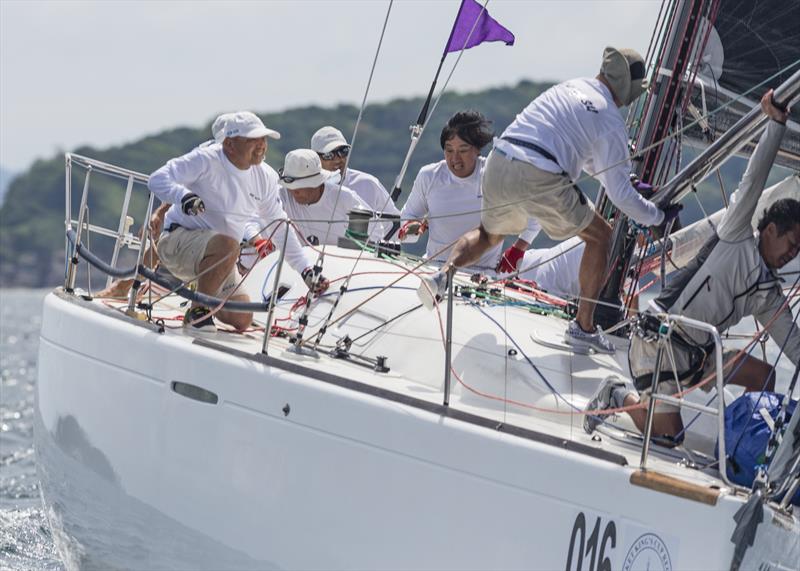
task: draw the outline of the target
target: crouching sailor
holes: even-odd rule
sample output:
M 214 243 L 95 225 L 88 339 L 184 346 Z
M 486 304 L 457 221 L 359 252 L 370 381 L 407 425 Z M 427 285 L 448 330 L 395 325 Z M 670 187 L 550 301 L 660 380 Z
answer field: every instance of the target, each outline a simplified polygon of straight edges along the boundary
M 665 290 L 655 301 L 657 312 L 678 314 L 714 325 L 721 332 L 736 324 L 744 317 L 752 315 L 765 327 L 770 322 L 769 332 L 796 366 L 800 361 L 800 337 L 776 272 L 798 255 L 800 248 L 800 201 L 788 198 L 776 201 L 761 216 L 754 234 L 751 222 L 784 133 L 788 112 L 775 107 L 770 90 L 761 100 L 762 111 L 771 119 L 752 156 L 739 188 L 734 195 L 715 235 L 704 246 L 694 261 L 675 274 Z M 670 340 L 677 379 L 670 359 L 659 374 L 658 393 L 670 395 L 686 389 L 715 373 L 714 342 L 708 333 L 676 324 Z M 655 365 L 657 343 L 644 336 L 633 336 L 629 355 L 635 386 L 615 378 L 604 380 L 585 410 L 600 410 L 634 405 L 648 397 Z M 745 387 L 746 391 L 771 391 L 774 387 L 774 369 L 758 358 L 726 351 L 723 357 L 726 382 Z M 673 442 L 684 431 L 679 409 L 671 404 L 656 402 L 652 434 L 665 437 Z M 638 428 L 643 431 L 647 410 L 633 409 L 629 414 Z M 583 427 L 590 433 L 602 422 L 601 417 L 586 414 Z M 710 381 L 700 386 L 706 390 L 715 385 Z
M 214 296 L 227 296 L 236 288 L 238 279 L 235 269 L 242 238 L 266 255 L 272 247 L 265 235 L 271 233 L 270 223 L 286 218 L 278 199 L 278 174 L 263 162 L 267 149 L 267 138 L 280 138 L 279 133 L 266 127 L 254 113 L 238 112 L 219 116 L 211 129 L 216 142 L 199 147 L 180 157 L 172 159 L 150 176 L 148 187 L 161 200 L 172 204 L 165 217 L 164 230 L 158 242 L 158 253 L 162 262 L 170 272 L 183 281 L 196 280 L 198 292 Z M 287 243 L 278 245 L 286 248 L 286 259 L 291 266 L 303 275 L 308 285 L 313 278 L 313 259 L 290 231 Z M 210 310 L 194 302 L 184 317 L 184 325 L 203 331 L 212 331 L 216 329 Z M 252 313 L 226 311 L 222 309 L 215 314 L 221 321 L 241 331 L 249 327 L 252 321 Z M 235 293 L 228 298 L 237 301 L 249 301 L 247 294 Z M 285 232 L 277 231 L 275 235 L 280 243 Z

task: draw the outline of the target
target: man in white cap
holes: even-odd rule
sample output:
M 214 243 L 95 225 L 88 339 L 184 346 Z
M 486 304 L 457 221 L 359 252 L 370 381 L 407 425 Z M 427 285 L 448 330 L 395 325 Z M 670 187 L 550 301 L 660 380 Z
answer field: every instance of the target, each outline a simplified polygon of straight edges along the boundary
M 576 320 L 570 323 L 565 334 L 565 342 L 605 353 L 615 353 L 614 346 L 594 323 L 595 303 L 603 284 L 611 238 L 611 228 L 573 182 L 583 170 L 599 178 L 613 204 L 637 223 L 648 226 L 661 224 L 678 213 L 676 207 L 664 212 L 643 197 L 631 186 L 626 126 L 617 108 L 632 104 L 646 89 L 644 60 L 634 50 L 609 48 L 605 50 L 600 72 L 596 77 L 571 80 L 551 87 L 528 105 L 495 143 L 486 163 L 482 185 L 483 205 L 480 228 L 465 234 L 453 248 L 449 259 L 440 272 L 426 279 L 419 292 L 422 301 L 428 306 L 445 291 L 447 270 L 472 264 L 487 250 L 497 245 L 505 236 L 518 234 L 526 228 L 529 217 L 534 218 L 551 238 L 560 241 L 577 235 L 586 243 L 579 274 L 581 296 Z
M 339 171 L 342 181 L 342 185 L 351 189 L 366 203 L 372 211 L 387 214 L 400 214 L 386 189 L 375 176 L 352 168 L 348 166 L 348 158 L 351 148 L 341 131 L 331 126 L 324 126 L 314 133 L 311 140 L 311 149 L 319 155 L 323 169 L 331 171 Z
M 285 158 L 284 166 L 280 171 L 280 195 L 284 208 L 303 239 L 313 245 L 322 244 L 336 245 L 340 237 L 345 237 L 349 218 L 348 213 L 352 210 L 362 210 L 368 212 L 373 210 L 354 191 L 334 181 L 334 173 L 323 168 L 318 154 L 310 149 L 297 149 L 288 153 Z M 369 239 L 376 240 L 381 238 L 391 226 L 387 223 L 371 222 Z
M 274 229 L 275 221 L 287 218 L 278 199 L 278 174 L 263 162 L 267 149 L 267 138 L 279 139 L 280 134 L 264 126 L 260 118 L 250 112 L 238 112 L 220 115 L 211 127 L 215 142 L 199 147 L 180 157 L 172 159 L 150 176 L 148 187 L 160 200 L 172 204 L 165 217 L 164 230 L 158 242 L 158 252 L 162 262 L 172 274 L 184 281 L 197 280 L 198 293 L 228 296 L 238 284 L 235 266 L 242 240 L 254 246 L 263 258 L 274 248 L 267 237 Z M 289 233 L 289 240 L 282 245 L 284 232 L 275 232 L 279 245 L 286 248 L 286 259 L 293 268 L 302 274 L 307 284 L 313 283 L 313 257 L 302 248 L 294 233 Z M 210 310 L 194 302 L 184 317 L 184 326 L 201 331 L 216 331 Z M 240 331 L 250 326 L 253 314 L 220 310 L 215 314 L 219 319 Z M 230 300 L 249 301 L 247 294 L 232 294 Z

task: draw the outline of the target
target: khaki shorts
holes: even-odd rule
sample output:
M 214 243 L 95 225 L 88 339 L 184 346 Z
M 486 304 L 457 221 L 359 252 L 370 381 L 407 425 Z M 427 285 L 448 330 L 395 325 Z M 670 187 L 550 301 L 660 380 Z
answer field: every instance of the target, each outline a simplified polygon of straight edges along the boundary
M 208 243 L 217 233 L 211 230 L 200 229 L 192 230 L 179 227 L 172 231 L 162 233 L 157 244 L 158 252 L 161 261 L 171 273 L 184 282 L 193 281 L 200 272 L 199 267 L 204 257 Z M 238 279 L 235 270 L 232 270 L 221 286 L 220 290 L 211 295 L 224 294 L 236 287 Z
M 716 374 L 716 358 L 714 349 L 709 353 L 702 365 L 700 374 L 688 367 L 689 358 L 684 351 L 673 347 L 673 353 L 679 380 L 675 380 L 672 363 L 666 351 L 662 358 L 662 377 L 658 384 L 658 393 L 670 396 L 686 390 L 690 388 L 709 376 Z M 636 382 L 642 402 L 648 402 L 651 391 L 651 384 L 652 374 L 655 364 L 656 342 L 644 342 L 641 338 L 633 337 L 631 343 L 629 355 L 633 378 L 641 380 Z M 681 409 L 674 404 L 656 401 L 655 412 L 660 413 L 678 413 Z M 739 351 L 733 350 L 723 350 L 723 365 L 738 355 Z M 707 393 L 716 387 L 716 376 L 699 387 Z M 664 375 L 669 375 L 668 379 L 663 378 Z
M 530 217 L 535 218 L 550 238 L 560 241 L 577 235 L 589 225 L 594 216 L 594 208 L 584 194 L 564 175 L 547 172 L 523 161 L 513 160 L 495 149 L 489 154 L 483 174 L 482 183 L 483 196 L 481 222 L 488 233 L 499 235 L 509 235 L 518 234 L 524 230 Z

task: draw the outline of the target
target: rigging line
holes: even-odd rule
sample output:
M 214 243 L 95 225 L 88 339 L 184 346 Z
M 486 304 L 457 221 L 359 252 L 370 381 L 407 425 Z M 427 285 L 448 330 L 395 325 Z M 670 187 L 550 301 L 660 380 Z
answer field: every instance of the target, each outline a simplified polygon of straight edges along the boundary
M 439 90 L 437 95 L 431 107 L 427 112 L 425 121 L 421 126 L 416 136 L 416 139 L 412 140 L 411 146 L 407 160 L 410 160 L 410 155 L 416 147 L 416 143 L 422 136 L 433 116 L 434 112 L 448 85 L 466 49 L 467 44 L 471 38 L 478 24 L 488 5 L 491 0 L 486 0 L 482 7 L 459 52 L 457 58 L 450 71 L 444 83 Z M 384 210 L 391 200 L 391 196 L 388 195 L 381 210 Z
M 561 188 L 569 188 L 575 184 L 592 179 L 598 179 L 598 176 L 618 166 L 642 156 L 648 151 L 668 141 L 681 135 L 686 131 L 697 125 L 703 120 L 718 114 L 734 104 L 747 99 L 746 96 L 788 70 L 800 65 L 800 58 L 797 61 L 787 66 L 741 94 L 704 115 L 696 120 L 682 126 L 682 128 L 643 148 L 637 149 L 635 153 L 592 174 L 585 174 L 569 184 L 565 183 Z M 527 198 L 516 200 L 489 207 L 436 216 L 428 216 L 427 220 L 443 219 L 491 211 L 528 202 Z
M 394 0 L 390 0 L 384 21 L 376 51 L 373 60 L 369 75 L 368 80 L 357 119 L 355 124 L 353 133 L 350 144 L 350 149 L 351 153 L 355 145 L 360 123 L 362 119 L 368 96 L 379 56 L 387 27 L 393 3 Z M 351 156 L 350 154 L 346 157 L 344 170 L 339 182 L 339 187 L 332 212 L 335 212 L 341 194 L 341 190 L 344 183 L 344 174 L 347 170 Z M 326 234 L 319 260 L 320 265 L 322 263 L 325 253 L 325 247 L 330 229 L 329 224 Z
M 326 232 L 311 280 L 312 284 L 307 294 L 305 305 L 296 337 L 298 341 L 298 348 L 302 347 L 302 338 L 305 328 L 303 322 L 307 320 L 310 310 L 313 294 L 321 275 L 321 269 L 325 256 L 328 238 L 332 225 L 329 221 Z M 368 96 L 390 16 L 393 0 L 390 0 L 373 60 L 361 105 L 354 129 L 350 147 L 351 152 L 354 147 L 366 104 Z M 350 152 L 345 161 L 345 168 L 340 177 L 339 185 L 331 215 L 332 220 L 340 199 L 344 181 L 344 176 L 351 157 Z M 339 301 L 339 296 L 333 303 L 330 313 L 331 316 Z M 324 322 L 320 331 L 324 331 L 329 320 L 330 316 Z M 321 340 L 322 335 L 318 334 L 316 344 Z M 346 290 L 347 281 L 339 291 Z M 359 260 L 363 252 L 363 248 L 358 256 Z
M 416 139 L 421 138 L 434 113 L 439 101 L 442 97 L 466 49 L 466 47 L 487 7 L 490 0 L 486 0 L 468 35 L 465 39 L 457 58 L 430 109 Z M 337 298 L 332 307 L 322 327 L 319 331 L 315 342 L 315 346 L 319 344 L 327 328 L 329 322 L 339 302 L 339 298 Z M 351 270 L 351 274 L 354 272 L 365 250 L 363 247 L 357 257 Z M 345 293 L 349 282 L 349 277 L 340 289 L 340 297 Z M 387 195 L 381 213 L 391 200 L 391 196 Z M 339 195 L 336 196 L 338 201 Z
M 151 305 L 151 309 L 154 304 L 159 302 L 173 294 L 178 290 L 195 280 L 209 272 L 233 256 L 235 252 L 231 252 L 201 272 L 185 281 L 182 280 L 177 286 L 157 298 Z M 270 226 L 278 222 L 284 222 L 276 219 L 263 228 L 262 231 L 266 230 Z M 153 242 L 152 246 L 155 250 L 155 253 L 158 254 L 158 247 L 157 243 Z M 277 226 L 270 235 L 270 239 L 278 228 L 280 226 Z M 239 253 L 241 252 L 241 244 L 240 246 Z M 160 254 L 158 259 L 161 259 Z
M 747 416 L 747 421 L 734 446 L 732 451 L 728 456 L 732 456 L 736 451 L 742 439 L 745 435 L 748 427 L 753 418 L 753 414 L 756 404 L 760 402 L 764 395 L 766 387 L 771 377 L 767 376 L 762 386 L 758 399 L 752 404 L 752 408 L 748 407 L 749 412 Z M 779 352 L 775 360 L 775 365 L 773 365 L 773 370 L 774 370 L 784 351 L 786 345 L 790 338 L 788 334 L 779 348 Z M 792 329 L 797 328 L 797 321 L 800 316 L 800 312 L 792 321 Z M 798 283 L 800 283 L 800 277 L 797 278 L 793 287 L 797 287 Z M 777 379 L 777 371 L 775 376 Z
M 746 352 L 757 343 L 759 338 L 772 327 L 774 323 L 782 313 L 791 304 L 788 297 L 775 312 L 759 332 L 758 330 L 755 334 L 742 349 L 740 349 L 736 357 Z M 716 372 L 712 372 L 693 385 L 673 395 L 676 398 L 680 398 L 702 387 L 715 379 Z M 730 368 L 726 363 L 722 369 Z M 732 363 L 733 361 L 728 362 Z
M 641 156 L 648 151 L 673 139 L 679 137 L 686 131 L 698 125 L 701 121 L 715 116 L 734 104 L 743 101 L 748 101 L 746 96 L 775 78 L 800 64 L 800 58 L 764 80 L 708 113 L 689 123 L 683 125 L 680 129 L 641 149 L 637 149 L 635 153 L 593 174 L 585 174 L 572 183 L 564 184 L 561 189 L 569 188 L 575 184 L 592 179 L 597 180 L 599 175 L 627 162 L 631 161 Z M 521 199 L 490 207 L 435 216 L 428 216 L 427 220 L 443 219 L 480 213 L 525 203 L 530 199 Z M 307 219 L 297 219 L 311 222 L 330 223 L 348 223 L 347 219 L 338 220 L 330 219 L 325 220 Z M 432 107 L 431 116 L 433 111 Z

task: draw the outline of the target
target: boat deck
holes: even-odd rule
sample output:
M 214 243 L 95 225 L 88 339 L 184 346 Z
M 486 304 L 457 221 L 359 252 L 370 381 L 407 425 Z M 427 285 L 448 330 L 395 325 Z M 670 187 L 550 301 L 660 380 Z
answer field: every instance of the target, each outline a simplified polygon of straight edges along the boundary
M 298 275 L 285 266 L 279 282 L 289 288 L 276 307 L 274 324 L 282 328 L 269 341 L 266 358 L 263 353 L 265 314 L 255 315 L 252 329 L 239 334 L 218 323 L 217 333 L 192 332 L 182 326 L 182 316 L 189 304 L 179 296 L 169 295 L 154 304 L 153 321 L 163 325 L 166 335 L 215 351 L 263 361 L 310 377 L 500 430 L 633 467 L 640 465 L 642 440 L 626 415 L 611 415 L 592 436 L 583 432 L 583 410 L 599 383 L 609 375 L 628 377 L 627 340 L 615 337 L 617 355 L 578 354 L 561 342 L 567 321 L 556 305 L 536 303 L 534 298 L 555 301 L 542 294 L 505 289 L 490 295 L 476 294 L 468 275 L 456 275 L 457 292 L 453 315 L 452 370 L 449 406 L 444 406 L 446 302 L 430 312 L 420 306 L 415 292 L 420 282 L 415 275 L 417 263 L 409 259 L 380 260 L 373 257 L 359 259 L 344 295 L 336 302 L 341 284 L 354 267 L 358 252 L 329 247 L 323 273 L 333 281 L 328 293 L 312 302 L 300 348 L 289 337 L 298 333 L 298 321 L 305 309 L 299 304 L 306 290 Z M 726 488 L 715 467 L 716 418 L 703 414 L 688 428 L 684 445 L 673 450 L 653 444 L 647 462 L 648 470 L 677 479 L 666 487 L 686 483 L 702 496 L 705 489 L 714 498 Z M 241 285 L 253 300 L 265 300 L 271 295 L 277 258 L 276 254 L 257 265 Z M 95 298 L 92 303 L 122 314 L 126 305 L 123 301 Z M 714 394 L 694 391 L 685 398 L 706 405 Z M 141 295 L 141 302 L 152 302 L 160 297 L 155 290 Z M 687 424 L 697 413 L 684 411 L 684 420 Z M 317 337 L 327 319 L 325 334 Z M 380 373 L 379 361 L 389 370 Z

